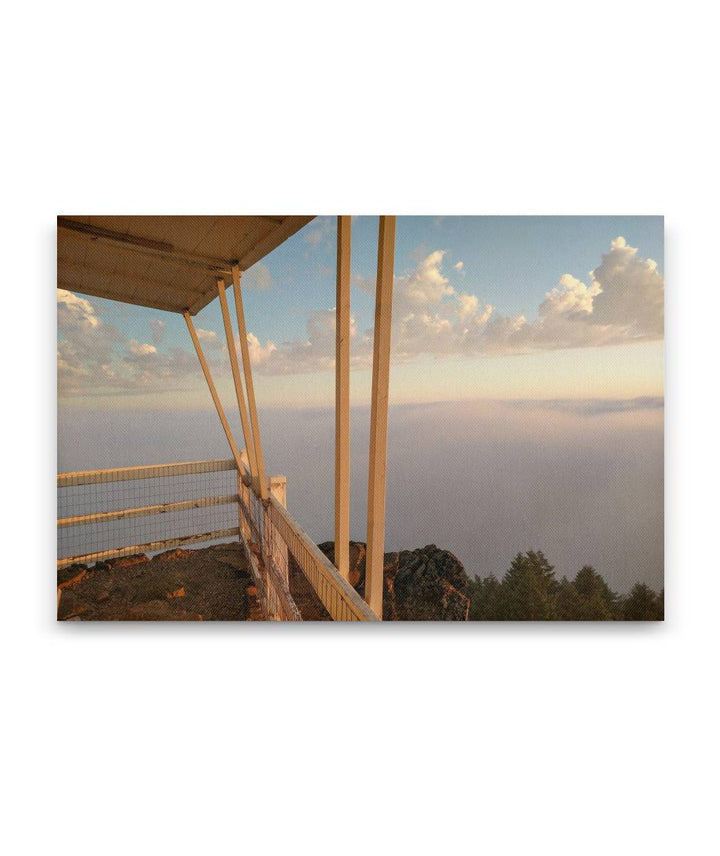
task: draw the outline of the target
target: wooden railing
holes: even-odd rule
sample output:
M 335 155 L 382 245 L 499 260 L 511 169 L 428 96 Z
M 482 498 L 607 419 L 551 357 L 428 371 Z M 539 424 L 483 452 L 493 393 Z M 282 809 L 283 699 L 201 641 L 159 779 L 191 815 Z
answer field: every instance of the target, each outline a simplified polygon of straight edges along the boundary
M 373 621 L 379 619 L 368 605 L 339 573 L 335 567 L 302 529 L 275 497 L 270 495 L 266 511 L 267 524 L 277 532 L 333 620 L 340 621 Z
M 187 462 L 57 474 L 57 487 L 76 490 L 65 505 L 72 513 L 57 519 L 59 542 L 73 532 L 102 531 L 105 540 L 91 543 L 95 548 L 58 556 L 58 568 L 162 550 L 210 541 L 239 537 L 245 548 L 266 618 L 270 620 L 303 620 L 290 592 L 290 566 L 291 558 L 310 584 L 330 617 L 339 621 L 378 621 L 376 615 L 302 529 L 285 508 L 286 485 L 283 476 L 269 479 L 269 498 L 264 502 L 254 493 L 248 471 L 238 472 L 234 459 L 223 460 Z M 140 540 L 132 536 L 139 530 L 133 522 L 166 515 L 170 518 L 181 516 L 177 524 L 191 527 L 195 510 L 200 510 L 199 522 L 207 523 L 211 514 L 225 514 L 224 526 L 173 534 L 169 537 Z M 211 475 L 236 472 L 237 493 L 228 492 L 228 479 Z M 216 494 L 182 498 L 183 491 L 199 493 L 212 482 Z M 178 495 L 169 499 L 165 480 L 184 476 L 171 493 Z M 129 489 L 125 483 L 144 482 L 149 487 Z M 143 505 L 137 501 L 148 497 L 156 500 Z M 59 553 L 69 551 L 59 543 Z M 124 525 L 124 529 L 113 528 L 113 524 Z M 115 537 L 118 543 L 104 543 Z M 111 505 L 101 509 L 97 505 Z
M 273 592 L 278 601 L 282 601 L 283 593 L 290 588 L 288 554 L 292 557 L 332 619 L 338 621 L 376 621 L 378 617 L 304 531 L 284 507 L 285 479 L 269 479 L 270 494 L 265 504 L 252 491 L 249 473 L 245 471 L 237 478 L 241 510 L 241 534 L 251 547 L 250 552 L 258 553 L 264 567 L 266 592 Z M 262 544 L 262 548 L 253 552 L 252 546 Z M 279 602 L 278 609 L 283 611 L 283 605 Z M 274 611 L 269 604 L 268 613 Z
M 221 506 L 237 506 L 238 493 L 227 493 L 228 483 L 223 492 L 140 505 L 137 500 L 147 497 L 164 499 L 175 494 L 196 494 L 205 488 L 222 487 L 222 480 L 209 475 L 237 470 L 235 462 L 231 459 L 188 462 L 65 473 L 57 474 L 57 488 L 62 489 L 67 509 L 86 512 L 58 518 L 59 553 L 71 553 L 59 556 L 57 564 L 59 569 L 75 563 L 87 563 L 128 556 L 137 553 L 149 553 L 187 545 L 235 537 L 240 533 L 236 515 L 225 514 L 223 522 L 235 524 L 192 531 L 193 515 L 181 513 Z M 166 514 L 163 524 L 172 521 L 184 529 L 168 537 L 137 540 L 133 536 L 143 533 L 142 520 Z M 170 492 L 164 479 L 183 477 Z M 75 541 L 69 541 L 70 531 L 84 527 Z M 96 549 L 76 550 L 71 547 L 84 543 Z M 123 527 L 110 525 L 123 521 L 137 521 Z M 199 515 L 199 522 L 206 523 L 210 515 Z M 106 510 L 95 510 L 99 506 L 113 506 Z M 142 483 L 134 488 L 126 483 Z

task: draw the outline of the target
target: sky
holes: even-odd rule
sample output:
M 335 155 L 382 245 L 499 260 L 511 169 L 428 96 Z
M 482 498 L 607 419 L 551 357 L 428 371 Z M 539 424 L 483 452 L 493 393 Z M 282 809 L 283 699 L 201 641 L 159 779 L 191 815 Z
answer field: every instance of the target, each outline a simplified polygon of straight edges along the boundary
M 661 217 L 410 217 L 397 220 L 392 342 L 391 401 L 395 403 L 530 398 L 626 398 L 663 395 L 663 221 Z M 98 409 L 205 408 L 211 403 L 183 319 L 179 315 L 58 291 L 58 377 L 60 408 Z M 334 392 L 335 217 L 318 217 L 244 275 L 245 308 L 259 407 L 295 407 L 332 405 Z M 351 394 L 353 405 L 369 401 L 378 217 L 354 217 L 352 231 L 352 286 Z M 218 300 L 195 316 L 196 327 L 224 400 L 232 401 L 232 384 Z

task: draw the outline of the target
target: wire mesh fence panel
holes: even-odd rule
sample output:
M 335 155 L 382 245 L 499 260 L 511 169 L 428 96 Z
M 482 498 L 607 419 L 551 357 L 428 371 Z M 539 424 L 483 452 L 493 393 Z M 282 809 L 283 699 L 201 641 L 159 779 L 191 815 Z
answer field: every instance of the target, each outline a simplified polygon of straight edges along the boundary
M 58 509 L 57 552 L 59 561 L 80 557 L 87 562 L 134 546 L 145 547 L 163 542 L 187 539 L 193 544 L 209 533 L 225 533 L 238 527 L 238 497 L 234 462 L 218 461 L 179 465 L 166 465 L 167 475 L 153 475 L 164 468 L 132 468 L 59 475 L 58 480 Z M 147 549 L 143 551 L 152 553 L 162 549 L 162 545 L 157 550 Z

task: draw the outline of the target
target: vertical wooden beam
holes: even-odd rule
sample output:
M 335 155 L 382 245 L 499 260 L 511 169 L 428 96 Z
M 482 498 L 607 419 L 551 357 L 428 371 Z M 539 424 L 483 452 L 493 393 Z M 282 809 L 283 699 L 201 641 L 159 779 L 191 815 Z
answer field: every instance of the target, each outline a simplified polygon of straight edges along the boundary
M 255 488 L 261 499 L 266 500 L 268 496 L 267 480 L 266 479 L 257 411 L 247 337 L 241 286 L 241 273 L 238 265 L 232 265 L 232 274 L 235 293 L 235 303 L 247 395 L 250 420 L 257 466 Z
M 214 384 L 208 365 L 206 361 L 191 318 L 186 310 L 183 314 L 194 346 L 204 375 L 220 420 L 230 447 L 233 457 L 240 472 L 241 466 L 241 458 L 228 423 Z
M 382 618 L 385 515 L 388 406 L 395 237 L 395 216 L 382 216 L 379 227 L 372 384 L 367 517 L 367 543 L 365 589 L 365 599 L 378 617 Z
M 335 389 L 335 563 L 339 572 L 345 579 L 349 579 L 350 497 L 350 446 L 349 442 L 350 424 L 349 372 L 350 368 L 350 292 L 351 270 L 351 216 L 338 216 L 337 221 L 336 332 Z
M 268 487 L 270 492 L 284 508 L 287 508 L 287 480 L 285 476 L 270 476 L 268 482 Z
M 248 453 L 249 469 L 252 478 L 257 472 L 257 463 L 255 454 L 254 441 L 249 422 L 235 344 L 227 301 L 225 283 L 222 278 L 218 278 L 217 283 L 224 326 L 238 405 L 245 444 Z

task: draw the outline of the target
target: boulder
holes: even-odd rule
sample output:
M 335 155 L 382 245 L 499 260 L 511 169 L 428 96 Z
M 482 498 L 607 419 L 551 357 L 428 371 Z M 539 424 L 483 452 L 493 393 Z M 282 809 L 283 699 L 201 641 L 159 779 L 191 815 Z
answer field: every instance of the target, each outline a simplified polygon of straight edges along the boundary
M 469 599 L 465 593 L 469 580 L 462 564 L 455 555 L 434 545 L 428 545 L 423 548 L 384 554 L 383 620 L 467 620 L 469 609 Z M 360 595 L 364 597 L 366 545 L 360 542 L 350 542 L 350 582 Z M 334 542 L 324 542 L 318 546 L 330 560 L 334 562 Z

